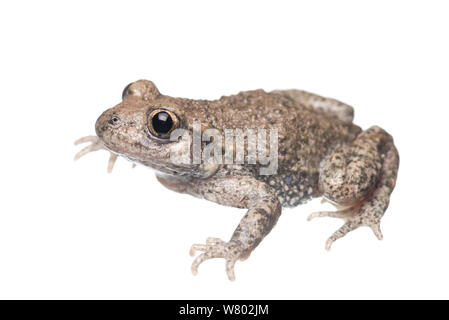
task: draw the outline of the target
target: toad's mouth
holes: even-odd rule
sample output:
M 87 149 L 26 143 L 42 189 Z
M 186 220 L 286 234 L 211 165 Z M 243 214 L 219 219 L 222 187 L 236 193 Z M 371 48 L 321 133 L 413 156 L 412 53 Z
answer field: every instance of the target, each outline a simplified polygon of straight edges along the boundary
M 141 143 L 128 144 L 120 143 L 119 146 L 109 143 L 100 137 L 100 142 L 104 145 L 104 149 L 133 163 L 145 166 L 158 172 L 171 175 L 182 176 L 191 176 L 198 172 L 197 165 L 174 163 L 169 156 L 165 157 L 159 156 L 160 157 L 155 156 L 156 152 L 145 148 L 145 143 L 141 144 Z

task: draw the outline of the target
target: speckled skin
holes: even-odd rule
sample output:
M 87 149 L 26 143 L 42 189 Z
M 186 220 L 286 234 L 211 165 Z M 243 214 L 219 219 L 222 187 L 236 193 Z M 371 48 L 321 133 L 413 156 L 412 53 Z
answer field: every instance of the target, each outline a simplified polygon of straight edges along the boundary
M 333 212 L 318 212 L 310 215 L 309 219 L 319 216 L 341 217 L 346 223 L 327 240 L 326 249 L 330 248 L 332 242 L 359 226 L 370 226 L 378 238 L 382 237 L 379 226 L 380 220 L 388 206 L 390 195 L 394 188 L 399 164 L 399 157 L 391 136 L 378 126 L 364 131 L 352 123 L 353 115 L 352 107 L 333 99 L 324 98 L 304 91 L 295 90 L 266 92 L 262 90 L 249 91 L 212 101 L 177 98 L 162 95 L 151 81 L 140 80 L 133 83 L 126 91 L 123 101 L 100 116 L 96 124 L 97 137 L 92 136 L 80 139 L 77 143 L 91 141 L 91 145 L 81 151 L 76 159 L 91 151 L 106 149 L 111 152 L 110 171 L 117 155 L 125 157 L 133 162 L 156 169 L 158 180 L 166 187 L 177 192 L 186 193 L 224 205 L 249 209 L 228 242 L 215 238 L 208 238 L 205 245 L 192 245 L 191 254 L 202 251 L 192 264 L 192 272 L 196 275 L 199 264 L 207 259 L 220 257 L 226 259 L 226 269 L 229 279 L 234 280 L 234 262 L 247 258 L 250 254 L 275 225 L 281 213 L 282 207 L 294 207 L 314 197 L 323 197 L 341 210 Z M 152 136 L 148 128 L 148 112 L 159 108 L 171 111 L 178 117 L 180 127 L 191 130 L 194 119 L 201 121 L 203 131 L 208 128 L 215 128 L 219 130 L 239 128 L 277 128 L 279 140 L 278 172 L 274 175 L 260 175 L 258 165 L 239 165 L 173 164 L 170 158 L 170 150 L 181 147 L 180 142 L 167 142 Z

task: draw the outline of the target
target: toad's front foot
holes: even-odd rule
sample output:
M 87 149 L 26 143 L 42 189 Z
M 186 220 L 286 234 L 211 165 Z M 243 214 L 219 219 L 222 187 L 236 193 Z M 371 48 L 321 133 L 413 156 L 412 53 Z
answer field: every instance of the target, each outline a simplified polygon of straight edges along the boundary
M 224 258 L 226 262 L 226 272 L 229 280 L 233 281 L 235 280 L 234 267 L 235 264 L 238 259 L 242 259 L 243 255 L 243 251 L 241 247 L 236 243 L 232 241 L 226 242 L 220 239 L 216 238 L 208 238 L 205 245 L 199 244 L 193 244 L 190 250 L 190 255 L 194 256 L 197 250 L 203 252 L 196 258 L 192 264 L 191 269 L 193 274 L 196 275 L 198 272 L 198 268 L 200 264 L 206 260 L 214 258 Z
M 87 146 L 80 151 L 75 155 L 74 160 L 77 160 L 88 153 L 100 150 L 108 150 L 97 136 L 86 136 L 75 141 L 75 145 L 79 145 L 78 144 L 90 142 L 91 144 Z M 107 168 L 108 173 L 112 172 L 112 170 L 116 161 L 117 157 L 117 155 L 111 152 L 110 151 L 110 156 L 108 164 L 108 170 Z

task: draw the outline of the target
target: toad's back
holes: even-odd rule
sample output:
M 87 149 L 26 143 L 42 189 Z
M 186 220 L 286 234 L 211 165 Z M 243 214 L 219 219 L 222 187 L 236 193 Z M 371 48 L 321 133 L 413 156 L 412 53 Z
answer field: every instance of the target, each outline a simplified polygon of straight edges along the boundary
M 352 108 L 341 103 L 337 109 L 326 108 L 326 99 L 306 92 L 297 90 L 266 92 L 262 90 L 240 92 L 239 94 L 225 97 L 210 103 L 207 116 L 210 126 L 220 130 L 242 128 L 267 129 L 276 128 L 278 132 L 278 166 L 277 173 L 273 175 L 259 175 L 259 166 L 248 166 L 248 170 L 252 170 L 258 179 L 268 183 L 275 191 L 284 206 L 295 206 L 313 197 L 317 192 L 317 188 L 319 164 L 323 157 L 339 145 L 351 143 L 362 130 L 352 123 Z

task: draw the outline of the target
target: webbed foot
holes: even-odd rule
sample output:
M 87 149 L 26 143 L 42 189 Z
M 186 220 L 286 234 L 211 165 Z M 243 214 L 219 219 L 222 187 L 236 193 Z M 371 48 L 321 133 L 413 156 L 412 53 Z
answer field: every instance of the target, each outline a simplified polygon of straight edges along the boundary
M 327 217 L 340 218 L 344 220 L 344 224 L 327 239 L 325 249 L 329 251 L 334 241 L 344 236 L 351 231 L 363 226 L 367 226 L 371 228 L 378 239 L 382 240 L 383 237 L 380 228 L 380 222 L 383 212 L 380 214 L 376 212 L 375 207 L 371 207 L 368 203 L 335 211 L 323 211 L 311 213 L 307 219 L 309 221 L 317 217 Z

